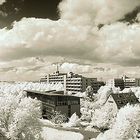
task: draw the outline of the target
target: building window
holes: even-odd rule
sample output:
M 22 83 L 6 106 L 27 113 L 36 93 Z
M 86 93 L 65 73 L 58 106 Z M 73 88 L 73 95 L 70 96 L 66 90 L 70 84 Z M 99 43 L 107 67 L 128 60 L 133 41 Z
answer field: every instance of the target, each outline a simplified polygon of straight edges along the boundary
M 113 101 L 108 101 L 109 103 L 113 103 Z
M 67 101 L 59 101 L 58 100 L 57 105 L 61 105 L 59 106 L 63 105 L 61 106 L 66 105 L 67 105 Z
M 124 103 L 120 100 L 116 101 L 120 104 L 122 104 Z
M 50 104 L 54 105 L 56 103 L 54 101 L 50 100 L 46 100 L 47 105 L 48 104 Z
M 53 113 L 54 112 L 54 108 L 53 108 L 46 106 L 45 107 L 46 111 L 49 112 Z
M 80 103 L 76 100 L 75 101 L 71 101 L 72 106 L 73 105 L 76 105 Z

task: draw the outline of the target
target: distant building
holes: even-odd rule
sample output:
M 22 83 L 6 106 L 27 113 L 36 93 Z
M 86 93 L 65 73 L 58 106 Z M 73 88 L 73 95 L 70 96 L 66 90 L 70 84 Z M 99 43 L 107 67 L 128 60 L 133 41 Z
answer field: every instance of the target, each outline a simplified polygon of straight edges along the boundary
M 112 87 L 116 86 L 114 84 L 114 79 L 110 79 L 106 81 L 106 85 Z
M 114 79 L 115 85 L 115 87 L 120 87 L 121 90 L 125 89 L 124 88 L 124 83 L 123 79 L 119 78 L 115 78 L 117 79 Z
M 42 113 L 43 117 L 45 117 L 49 119 L 51 119 L 52 116 L 55 111 L 61 112 L 60 113 L 65 115 L 67 117 L 71 117 L 72 114 L 75 113 L 80 117 L 80 98 L 78 97 L 68 95 L 64 95 L 64 92 L 62 91 L 56 91 L 44 92 L 30 91 L 26 91 L 27 93 L 27 97 L 36 98 L 42 102 Z
M 140 78 L 136 78 L 135 81 L 135 86 L 138 87 L 140 86 Z
M 116 79 L 111 79 L 106 82 L 106 85 L 112 87 L 119 87 L 122 91 L 124 88 L 124 82 L 122 78 L 114 78 Z
M 61 73 L 58 71 L 57 71 L 52 74 L 47 74 L 44 78 L 43 76 L 40 80 L 40 82 L 55 83 L 59 83 L 59 82 L 63 84 L 64 82 L 64 76 L 67 76 L 67 73 Z
M 121 108 L 128 104 L 128 103 L 131 104 L 138 104 L 139 102 L 137 98 L 133 92 L 129 92 L 131 93 L 123 93 L 111 94 L 107 100 L 105 104 L 105 105 L 110 106 L 114 109 L 115 113 L 116 112 Z
M 98 86 L 98 90 L 101 86 L 105 86 L 105 82 L 101 81 L 97 81 Z
M 93 92 L 94 92 L 96 93 L 98 89 L 98 87 L 97 78 L 90 78 L 84 77 L 81 75 L 75 74 L 71 72 L 67 77 L 66 80 L 66 90 L 69 91 L 76 92 L 74 91 L 79 92 L 84 92 L 88 86 L 91 86 L 93 88 Z
M 124 87 L 127 88 L 135 87 L 136 83 L 136 79 L 135 78 L 131 78 L 126 76 L 123 76 L 124 83 Z
M 0 132 L 0 140 L 7 140 L 7 136 L 6 138 L 5 134 L 1 129 Z
M 93 89 L 95 93 L 96 93 L 99 88 L 98 85 L 97 78 L 88 78 L 78 74 L 75 74 L 71 72 L 69 74 L 65 73 L 61 73 L 58 71 L 54 72 L 56 73 L 46 75 L 46 76 L 41 78 L 40 81 L 40 82 L 55 83 L 59 83 L 63 84 L 66 91 L 70 91 L 75 93 L 76 92 L 84 92 L 88 86 L 91 86 Z

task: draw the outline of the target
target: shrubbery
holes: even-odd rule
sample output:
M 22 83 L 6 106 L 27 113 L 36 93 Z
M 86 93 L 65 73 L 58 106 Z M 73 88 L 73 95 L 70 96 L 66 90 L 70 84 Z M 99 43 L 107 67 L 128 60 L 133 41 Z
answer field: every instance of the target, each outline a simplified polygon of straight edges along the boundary
M 19 96 L 10 95 L 8 96 L 4 96 L 0 98 L 0 125 L 1 135 L 3 135 L 9 140 L 40 140 L 41 138 L 41 133 L 40 133 L 42 129 L 41 124 L 39 120 L 40 117 L 41 119 L 41 105 L 39 101 L 30 98 Z
M 107 131 L 103 134 L 100 134 L 97 138 L 96 140 L 136 140 L 137 138 L 138 131 L 137 131 L 140 127 L 140 107 L 139 105 L 131 106 L 133 105 L 129 105 L 125 106 L 126 107 L 120 109 L 117 115 L 116 120 L 111 129 Z
M 53 115 L 51 117 L 51 122 L 55 123 L 56 124 L 60 124 L 64 123 L 69 119 L 63 114 L 60 113 L 62 112 L 55 111 Z

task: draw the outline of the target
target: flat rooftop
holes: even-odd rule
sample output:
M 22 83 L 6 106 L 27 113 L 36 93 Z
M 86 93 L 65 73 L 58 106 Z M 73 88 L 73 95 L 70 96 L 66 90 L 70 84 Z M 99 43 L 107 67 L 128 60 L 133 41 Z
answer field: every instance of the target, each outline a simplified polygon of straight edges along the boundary
M 34 93 L 42 95 L 53 96 L 61 96 L 70 97 L 74 97 L 81 98 L 79 97 L 70 95 L 64 94 L 64 91 L 42 91 L 28 90 L 24 90 L 28 93 Z

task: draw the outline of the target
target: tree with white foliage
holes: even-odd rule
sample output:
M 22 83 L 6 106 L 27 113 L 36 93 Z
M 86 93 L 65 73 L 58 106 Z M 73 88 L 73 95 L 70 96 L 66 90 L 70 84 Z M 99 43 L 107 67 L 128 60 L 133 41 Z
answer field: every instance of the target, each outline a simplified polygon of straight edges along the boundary
M 56 124 L 61 124 L 67 121 L 67 118 L 65 114 L 61 114 L 61 112 L 55 111 L 51 117 L 51 121 Z
M 95 110 L 92 115 L 91 121 L 91 125 L 95 126 L 99 128 L 101 130 L 109 129 L 112 125 L 115 119 L 116 115 L 116 114 L 113 110 L 112 106 L 108 106 L 110 105 L 106 106 L 102 106 L 101 108 Z
M 72 113 L 72 115 L 69 119 L 68 123 L 66 123 L 62 126 L 65 127 L 74 127 L 82 125 L 80 124 L 80 120 L 81 121 L 77 115 L 76 114 L 75 112 L 73 115 Z
M 81 111 L 82 115 L 81 118 L 82 120 L 86 120 L 90 122 L 93 117 L 94 114 L 95 116 L 95 109 L 96 111 L 96 116 L 98 113 L 97 114 L 98 110 L 101 111 L 101 109 L 106 102 L 111 93 L 113 93 L 112 88 L 111 88 L 107 86 L 103 86 L 105 87 L 101 87 L 98 92 L 94 97 L 94 99 L 95 101 L 88 100 L 84 99 L 81 100 Z M 102 111 L 104 111 L 103 109 Z M 107 111 L 107 108 L 106 109 Z
M 86 89 L 86 94 L 88 98 L 93 99 L 93 88 L 90 86 L 89 85 Z
M 133 106 L 128 105 L 124 107 L 125 108 L 120 109 L 117 115 L 117 117 L 115 123 L 113 125 L 112 129 L 111 129 L 107 131 L 103 134 L 101 134 L 95 139 L 98 140 L 136 140 L 137 138 L 137 131 L 140 127 L 140 106 L 138 105 Z
M 41 103 L 38 101 L 34 99 L 28 98 L 27 97 L 23 98 L 20 96 L 16 96 L 11 95 L 7 96 L 4 96 L 0 98 L 0 131 L 2 132 L 1 134 L 5 136 L 7 139 L 8 140 L 32 140 L 30 139 L 36 140 L 40 140 L 41 138 L 41 124 L 39 120 L 40 117 L 41 119 Z

